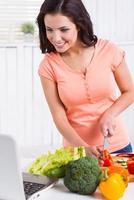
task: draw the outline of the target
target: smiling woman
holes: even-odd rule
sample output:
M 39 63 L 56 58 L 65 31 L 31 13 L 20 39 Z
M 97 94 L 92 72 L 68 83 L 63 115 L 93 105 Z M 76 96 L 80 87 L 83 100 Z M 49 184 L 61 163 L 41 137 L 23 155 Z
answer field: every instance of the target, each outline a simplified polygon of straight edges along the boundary
M 51 44 L 55 47 L 56 51 L 60 52 L 60 53 L 64 52 L 63 53 L 71 47 L 74 46 L 74 45 L 77 40 L 78 35 L 78 31 L 76 25 L 68 19 L 69 18 L 65 16 L 60 14 L 50 15 L 52 14 L 47 14 L 44 19 L 44 21 L 46 28 L 46 33 L 47 37 Z
M 92 23 L 90 19 L 89 15 L 82 2 L 78 0 L 71 1 L 60 1 L 54 0 L 56 1 L 44 1 L 44 3 L 42 4 L 40 12 L 37 18 L 37 23 L 39 27 L 39 32 L 40 42 L 42 53 L 53 51 L 55 51 L 50 41 L 48 40 L 47 35 L 47 31 L 46 27 L 48 25 L 44 23 L 46 16 L 48 21 L 48 16 L 45 15 L 49 15 L 50 24 L 52 21 L 51 19 L 53 18 L 53 20 L 54 20 L 55 13 L 56 15 L 57 13 L 60 18 L 60 22 L 62 21 L 62 26 L 65 26 L 65 22 L 66 23 L 72 24 L 71 26 L 74 26 L 77 30 L 78 28 L 78 36 L 83 43 L 84 44 L 89 46 L 93 46 L 97 41 L 97 37 L 93 34 Z M 59 27 L 61 26 L 59 23 L 59 22 L 55 24 L 54 21 L 52 25 L 54 25 Z M 60 15 L 64 16 L 62 20 L 60 16 Z M 47 38 L 47 40 L 43 40 L 44 37 L 44 39 Z M 56 19 L 56 23 L 57 21 L 59 19 Z M 66 22 L 64 20 L 65 17 L 66 21 Z
M 129 145 L 129 140 L 126 129 L 120 115 L 134 100 L 134 88 L 130 74 L 125 61 L 125 55 L 124 51 L 110 41 L 102 39 L 98 39 L 94 34 L 91 19 L 81 0 L 45 0 L 41 7 L 39 14 L 37 18 L 37 23 L 39 28 L 40 46 L 42 53 L 45 53 L 45 57 L 40 64 L 39 69 L 39 73 L 44 93 L 55 123 L 59 131 L 63 137 L 63 145 L 66 146 L 70 145 L 75 146 L 86 146 L 87 152 L 90 155 L 94 155 L 100 158 L 102 151 L 104 136 L 107 136 L 110 144 L 108 151 L 113 152 L 119 150 L 123 151 L 124 148 Z M 116 97 L 116 86 L 117 84 L 120 91 L 120 96 Z

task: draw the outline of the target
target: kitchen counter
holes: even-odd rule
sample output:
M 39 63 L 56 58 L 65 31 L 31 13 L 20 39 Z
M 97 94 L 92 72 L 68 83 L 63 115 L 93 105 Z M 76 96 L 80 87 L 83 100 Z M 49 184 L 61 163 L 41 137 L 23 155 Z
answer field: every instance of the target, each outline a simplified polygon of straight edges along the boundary
M 39 199 L 37 200 L 49 200 L 55 198 L 53 199 L 64 200 L 97 200 L 105 200 L 105 198 L 103 197 L 98 189 L 96 191 L 93 195 L 80 195 L 75 193 L 71 193 L 64 185 L 63 183 L 63 179 L 59 179 L 59 180 L 54 187 L 44 190 L 41 195 Z M 127 188 L 122 199 L 120 200 L 131 200 L 134 198 L 132 197 L 134 194 L 134 182 L 130 183 L 129 183 Z M 22 170 L 24 171 L 26 170 L 26 166 L 30 165 L 28 164 L 34 159 L 22 159 L 21 162 Z
M 64 186 L 63 181 L 64 180 L 60 180 L 54 187 L 49 189 L 45 191 L 44 191 L 39 199 L 40 200 L 49 200 L 55 198 L 53 199 L 62 200 L 105 200 L 105 199 L 101 194 L 97 188 L 96 192 L 92 195 L 81 195 L 69 192 L 67 188 Z M 129 183 L 129 184 L 126 190 L 122 199 L 120 200 L 131 200 L 134 198 L 132 197 L 134 194 L 134 183 Z

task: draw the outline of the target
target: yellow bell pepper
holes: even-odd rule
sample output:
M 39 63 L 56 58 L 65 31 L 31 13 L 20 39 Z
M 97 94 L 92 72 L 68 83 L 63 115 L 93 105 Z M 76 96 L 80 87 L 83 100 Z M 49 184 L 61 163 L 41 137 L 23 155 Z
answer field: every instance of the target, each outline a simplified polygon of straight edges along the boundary
M 129 178 L 129 174 L 128 170 L 117 164 L 113 164 L 115 165 L 110 165 L 112 166 L 108 167 L 108 175 L 112 174 L 113 173 L 117 173 L 121 175 L 123 179 L 124 183 L 125 181 L 126 188 L 128 186 Z
M 123 180 L 121 175 L 117 173 L 113 173 L 109 175 L 106 180 L 102 180 L 99 185 L 99 188 L 104 197 L 109 200 L 118 200 L 123 196 L 126 186 L 124 181 Z

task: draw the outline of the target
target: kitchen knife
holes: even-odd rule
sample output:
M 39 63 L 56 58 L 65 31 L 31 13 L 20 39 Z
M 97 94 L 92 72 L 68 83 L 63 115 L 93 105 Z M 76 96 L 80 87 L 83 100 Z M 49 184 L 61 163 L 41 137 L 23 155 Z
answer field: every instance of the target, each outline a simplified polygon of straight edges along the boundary
M 103 150 L 107 149 L 108 148 L 110 144 L 108 140 L 108 137 L 106 136 L 104 136 L 103 146 Z

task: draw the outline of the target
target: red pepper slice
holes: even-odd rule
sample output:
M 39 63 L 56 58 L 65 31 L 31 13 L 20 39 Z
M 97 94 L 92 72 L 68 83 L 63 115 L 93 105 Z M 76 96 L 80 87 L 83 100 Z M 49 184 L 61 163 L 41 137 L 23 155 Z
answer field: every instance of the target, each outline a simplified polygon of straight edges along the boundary
M 130 174 L 134 174 L 134 157 L 130 158 L 127 160 L 127 167 Z
M 103 163 L 104 161 L 103 166 L 106 167 L 111 166 L 112 165 L 112 161 L 110 159 L 106 158 L 104 160 L 103 158 Z
M 111 166 L 113 162 L 112 158 L 110 154 L 107 150 L 104 150 L 103 153 L 103 163 L 104 161 L 103 166 L 106 167 Z

